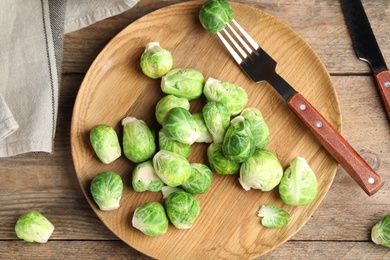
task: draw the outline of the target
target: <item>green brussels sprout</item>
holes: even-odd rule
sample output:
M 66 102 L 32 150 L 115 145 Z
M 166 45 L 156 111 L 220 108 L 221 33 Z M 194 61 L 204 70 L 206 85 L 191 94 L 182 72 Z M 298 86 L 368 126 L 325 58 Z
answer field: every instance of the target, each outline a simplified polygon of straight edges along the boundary
M 189 111 L 190 107 L 190 104 L 187 98 L 180 98 L 173 95 L 168 95 L 159 100 L 156 106 L 155 113 L 158 123 L 162 125 L 162 123 L 165 117 L 169 110 L 175 107 L 182 107 Z
M 230 175 L 235 174 L 239 171 L 241 164 L 233 161 L 225 157 L 222 150 L 222 144 L 217 143 L 214 143 L 210 144 L 207 150 L 207 155 L 211 170 L 219 174 L 226 175 Z
M 374 225 L 371 231 L 371 238 L 374 243 L 377 244 L 388 247 L 390 247 L 390 215 L 387 215 L 381 219 L 378 223 Z
M 187 181 L 191 174 L 191 166 L 187 159 L 183 157 L 176 153 L 164 150 L 159 150 L 161 151 L 157 152 L 153 158 L 153 166 L 157 175 L 165 184 L 169 186 L 174 187 L 178 186 Z
M 233 19 L 234 13 L 229 4 L 227 0 L 209 0 L 201 7 L 199 15 L 199 19 L 203 27 L 208 31 L 214 34 L 219 32 L 225 28 L 226 24 Z
M 39 212 L 35 211 L 31 211 L 23 214 L 20 216 L 15 225 L 15 232 L 18 238 L 28 242 L 46 243 L 49 239 L 53 232 L 55 228 L 53 224 L 45 217 Z
M 222 147 L 222 151 L 227 158 L 238 163 L 241 163 L 245 161 L 253 154 L 255 150 L 254 141 L 250 127 L 249 123 L 243 116 L 238 116 L 231 120 L 231 123 L 225 134 Z
M 137 165 L 134 169 L 132 175 L 132 186 L 135 192 L 142 192 L 147 191 L 156 192 L 160 191 L 164 184 L 161 180 L 157 175 L 153 167 L 152 160 L 149 160 L 142 163 L 137 164 Z
M 290 166 L 285 170 L 283 176 L 279 185 L 279 192 L 280 196 L 284 203 L 288 205 L 295 206 L 307 205 L 313 201 L 317 194 L 317 181 L 316 176 L 310 167 L 305 159 L 301 157 L 296 157 L 290 162 Z
M 122 120 L 123 130 L 123 151 L 126 157 L 131 161 L 135 163 L 143 162 L 150 159 L 154 154 L 156 150 L 155 138 L 153 133 L 144 121 L 133 117 L 127 117 Z
M 198 128 L 199 136 L 197 140 L 195 141 L 198 143 L 209 143 L 213 142 L 212 137 L 208 130 L 203 117 L 203 114 L 200 112 L 192 114 L 192 115 L 197 124 Z
M 180 187 L 163 186 L 161 190 L 162 194 L 162 199 L 166 199 L 168 196 L 174 192 L 181 191 L 182 191 L 184 190 Z
M 177 153 L 185 158 L 189 158 L 191 151 L 191 145 L 179 142 L 166 137 L 162 130 L 160 130 L 159 133 L 159 149 L 162 150 L 166 150 Z
M 245 190 L 255 189 L 259 189 L 263 191 L 269 191 L 276 187 L 279 183 L 283 175 L 283 168 L 275 154 L 270 151 L 266 150 L 256 150 L 251 157 L 242 164 L 240 170 L 240 174 L 239 181 L 242 186 Z
M 223 103 L 216 101 L 218 102 L 207 102 L 204 106 L 202 110 L 203 118 L 209 132 L 213 138 L 213 142 L 218 143 L 222 143 L 225 134 L 230 124 L 230 113 L 227 107 Z
M 140 63 L 141 68 L 144 74 L 149 77 L 153 79 L 159 78 L 163 76 L 170 71 L 173 65 L 173 61 L 171 53 L 165 49 L 160 46 L 159 42 L 150 42 L 146 44 L 145 50 L 141 56 Z
M 136 208 L 132 220 L 132 226 L 140 231 L 146 235 L 151 236 L 157 236 L 165 234 L 168 229 L 169 223 L 164 206 L 159 202 L 149 202 L 145 204 Z
M 204 87 L 203 92 L 205 96 L 208 101 L 218 101 L 224 103 L 230 111 L 231 116 L 235 116 L 239 114 L 245 107 L 248 102 L 248 95 L 244 89 L 234 84 L 227 82 L 220 81 L 213 78 L 209 78 L 206 82 Z
M 273 228 L 280 228 L 286 226 L 289 222 L 290 218 L 290 214 L 285 210 L 281 208 L 277 207 L 273 205 L 263 205 L 258 212 L 258 217 L 262 217 L 261 224 L 266 227 Z
M 255 108 L 245 108 L 241 113 L 240 115 L 247 119 L 250 125 L 250 127 L 252 134 L 254 138 L 255 144 L 256 149 L 263 149 L 269 144 L 270 140 L 270 134 L 268 126 L 265 121 L 259 109 Z
M 111 126 L 102 124 L 93 128 L 90 132 L 90 142 L 97 156 L 102 163 L 108 164 L 114 161 L 121 156 L 121 149 L 117 133 L 115 131 Z
M 197 124 L 192 115 L 189 111 L 181 107 L 174 107 L 169 111 L 164 119 L 163 124 L 163 132 L 165 136 L 171 139 L 182 143 L 191 145 L 198 139 L 199 135 L 198 128 Z
M 204 83 L 204 77 L 201 73 L 194 69 L 188 68 L 178 68 L 170 70 L 163 78 L 162 76 L 161 87 L 162 91 L 167 94 L 171 94 L 181 98 L 185 98 L 189 100 L 193 100 L 198 98 L 202 95 Z
M 179 191 L 171 194 L 168 197 L 165 201 L 165 206 L 168 217 L 171 222 L 176 228 L 181 229 L 188 229 L 193 225 L 200 213 L 200 201 L 191 194 L 187 192 L 183 191 Z
M 107 211 L 112 210 L 119 208 L 120 204 L 120 200 L 122 196 L 123 190 L 123 182 L 121 178 L 117 173 L 107 171 L 99 174 L 93 179 L 91 183 L 90 188 L 91 193 L 94 200 L 101 210 Z
M 212 171 L 206 165 L 199 163 L 191 163 L 192 170 L 189 179 L 181 185 L 184 190 L 192 194 L 202 194 L 206 192 L 209 188 L 211 184 L 213 176 Z

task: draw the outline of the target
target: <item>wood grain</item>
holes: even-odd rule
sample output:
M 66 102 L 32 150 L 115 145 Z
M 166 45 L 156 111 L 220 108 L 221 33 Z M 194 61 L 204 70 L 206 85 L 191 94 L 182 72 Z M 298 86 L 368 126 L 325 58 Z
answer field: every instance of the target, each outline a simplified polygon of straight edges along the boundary
M 303 226 L 324 197 L 332 182 L 337 164 L 319 144 L 306 128 L 302 127 L 277 94 L 268 85 L 252 83 L 235 64 L 215 36 L 208 33 L 200 26 L 197 16 L 201 5 L 197 2 L 188 2 L 152 13 L 136 21 L 115 37 L 98 56 L 88 72 L 81 86 L 74 109 L 71 135 L 72 151 L 76 172 L 85 195 L 98 216 L 121 239 L 138 250 L 152 257 L 163 259 L 200 258 L 251 258 L 264 254 L 284 242 Z M 120 132 L 119 122 L 126 116 L 133 116 L 142 119 L 158 133 L 159 127 L 154 120 L 154 106 L 164 94 L 159 90 L 159 80 L 150 80 L 141 73 L 139 66 L 139 58 L 148 41 L 159 41 L 161 45 L 172 51 L 175 67 L 191 67 L 203 72 L 206 77 L 210 76 L 243 86 L 247 91 L 250 98 L 248 107 L 255 106 L 261 110 L 272 132 L 269 149 L 275 152 L 284 167 L 297 155 L 306 158 L 317 175 L 319 190 L 316 200 L 307 207 L 286 207 L 278 197 L 277 190 L 265 194 L 254 190 L 246 192 L 238 185 L 237 176 L 223 176 L 215 174 L 211 188 L 206 194 L 198 195 L 202 206 L 201 216 L 191 229 L 184 231 L 170 228 L 164 236 L 150 238 L 131 227 L 130 220 L 135 208 L 148 201 L 161 201 L 161 194 L 137 193 L 126 185 L 120 209 L 112 212 L 103 212 L 98 210 L 89 193 L 89 185 L 94 176 L 103 170 L 111 170 L 120 174 L 125 182 L 129 184 L 134 165 L 123 158 L 110 165 L 103 165 L 98 162 L 89 144 L 89 130 L 101 123 L 112 125 Z M 259 10 L 238 4 L 233 4 L 237 21 L 248 27 L 251 34 L 256 36 L 261 32 L 266 37 L 257 37 L 258 42 L 279 62 L 279 73 L 306 95 L 337 129 L 341 124 L 337 97 L 326 70 L 316 55 L 299 35 L 275 18 Z M 261 205 L 270 203 L 282 206 L 288 210 L 292 217 L 287 228 L 276 230 L 261 228 L 256 213 Z M 207 163 L 206 152 L 207 145 L 194 145 L 189 161 Z M 191 104 L 191 112 L 200 111 L 204 101 L 198 100 Z

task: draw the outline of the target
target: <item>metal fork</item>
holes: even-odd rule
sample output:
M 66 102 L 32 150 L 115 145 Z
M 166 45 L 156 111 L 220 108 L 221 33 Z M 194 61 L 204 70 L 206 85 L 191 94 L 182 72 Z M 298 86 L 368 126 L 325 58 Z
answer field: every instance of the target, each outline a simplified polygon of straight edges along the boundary
M 267 81 L 280 95 L 287 103 L 289 108 L 295 113 L 316 137 L 322 145 L 333 157 L 350 175 L 365 192 L 370 196 L 376 193 L 384 184 L 383 180 L 379 176 L 352 147 L 337 131 L 310 103 L 276 72 L 277 62 L 260 47 L 258 43 L 233 19 L 222 31 L 217 34 L 223 43 L 235 60 L 246 74 L 255 82 Z

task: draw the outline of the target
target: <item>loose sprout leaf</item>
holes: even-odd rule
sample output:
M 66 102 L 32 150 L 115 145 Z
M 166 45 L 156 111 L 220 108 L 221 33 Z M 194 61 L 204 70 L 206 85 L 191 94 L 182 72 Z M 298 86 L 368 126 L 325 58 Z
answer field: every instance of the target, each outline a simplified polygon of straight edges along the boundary
M 258 216 L 262 218 L 261 223 L 263 226 L 271 228 L 280 228 L 286 226 L 288 223 L 290 218 L 290 214 L 288 212 L 281 208 L 277 207 L 273 205 L 263 205 L 258 212 Z

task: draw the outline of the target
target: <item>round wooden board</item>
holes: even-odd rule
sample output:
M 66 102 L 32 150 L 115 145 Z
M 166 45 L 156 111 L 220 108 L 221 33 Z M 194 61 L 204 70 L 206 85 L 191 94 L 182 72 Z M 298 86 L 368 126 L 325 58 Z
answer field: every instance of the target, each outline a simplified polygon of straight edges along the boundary
M 149 256 L 160 259 L 241 259 L 252 258 L 266 253 L 286 241 L 304 225 L 325 196 L 334 178 L 337 164 L 289 109 L 275 91 L 266 83 L 257 84 L 251 81 L 234 62 L 217 37 L 204 30 L 197 19 L 202 2 L 190 1 L 160 9 L 143 17 L 131 24 L 115 37 L 98 56 L 87 73 L 78 93 L 74 108 L 71 129 L 72 155 L 77 176 L 84 193 L 94 211 L 108 228 L 127 244 Z M 121 120 L 128 115 L 144 120 L 157 133 L 161 127 L 157 122 L 154 115 L 155 104 L 164 96 L 160 88 L 160 79 L 152 80 L 143 75 L 139 65 L 140 57 L 147 42 L 156 41 L 172 52 L 175 67 L 190 67 L 202 72 L 206 78 L 210 77 L 234 83 L 244 88 L 250 97 L 247 107 L 258 107 L 262 112 L 271 130 L 271 142 L 267 148 L 276 154 L 285 168 L 294 157 L 299 156 L 306 158 L 317 176 L 319 189 L 317 198 L 308 206 L 292 207 L 283 204 L 276 189 L 270 192 L 256 190 L 244 191 L 238 181 L 238 175 L 226 176 L 215 174 L 210 190 L 205 194 L 195 196 L 201 201 L 201 213 L 193 227 L 187 230 L 178 230 L 171 224 L 167 233 L 158 237 L 149 237 L 132 227 L 131 220 L 135 208 L 149 201 L 163 201 L 161 193 L 135 193 L 131 186 L 131 174 L 135 165 L 127 160 L 124 156 L 109 165 L 104 165 L 97 159 L 89 142 L 89 131 L 96 125 L 104 123 L 113 126 L 121 138 L 122 134 Z M 274 17 L 260 10 L 237 3 L 231 3 L 236 19 L 278 63 L 278 72 L 301 93 L 340 131 L 341 127 L 341 115 L 337 96 L 326 69 L 312 49 L 296 32 Z M 108 212 L 99 211 L 88 190 L 91 180 L 101 171 L 114 171 L 121 175 L 125 186 L 120 209 Z M 262 227 L 257 212 L 263 204 L 272 204 L 285 208 L 291 215 L 290 223 L 282 229 L 270 229 Z M 208 164 L 206 156 L 207 144 L 194 144 L 189 161 Z M 205 99 L 191 101 L 191 112 L 201 111 Z

